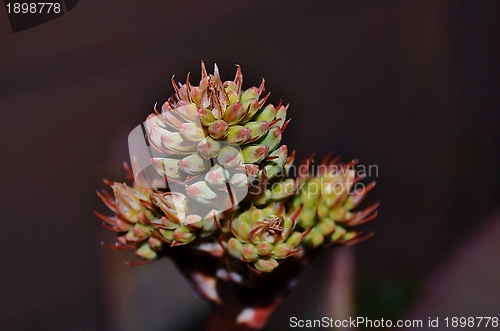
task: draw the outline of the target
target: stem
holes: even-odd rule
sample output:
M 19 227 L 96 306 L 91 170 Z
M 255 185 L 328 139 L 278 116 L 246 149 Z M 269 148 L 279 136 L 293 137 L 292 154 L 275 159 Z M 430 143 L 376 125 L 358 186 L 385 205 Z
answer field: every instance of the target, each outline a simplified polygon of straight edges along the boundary
M 244 288 L 223 282 L 220 282 L 217 287 L 218 294 L 222 299 L 222 305 L 213 304 L 210 316 L 209 317 L 206 330 L 209 331 L 215 330 L 219 331 L 250 330 L 254 331 L 263 329 L 276 308 L 281 301 L 283 293 L 262 293 L 259 288 Z
M 230 265 L 229 262 L 218 257 L 210 256 L 179 247 L 174 250 L 169 250 L 169 255 L 183 274 L 190 280 L 194 288 L 206 299 L 212 302 L 212 309 L 206 325 L 206 331 L 253 331 L 263 329 L 279 304 L 290 290 L 290 286 L 297 278 L 305 263 L 304 258 L 290 258 L 283 261 L 279 268 L 268 274 L 251 272 L 245 264 Z M 242 277 L 242 281 L 228 281 L 217 277 L 217 268 L 225 267 L 229 271 L 236 272 Z
M 213 305 L 209 316 L 207 322 L 206 326 L 205 331 L 237 331 L 255 331 L 255 329 L 251 329 L 243 325 L 239 325 L 236 323 L 237 317 L 243 308 L 242 306 L 237 307 L 236 305 L 230 305 L 226 304 L 220 305 Z

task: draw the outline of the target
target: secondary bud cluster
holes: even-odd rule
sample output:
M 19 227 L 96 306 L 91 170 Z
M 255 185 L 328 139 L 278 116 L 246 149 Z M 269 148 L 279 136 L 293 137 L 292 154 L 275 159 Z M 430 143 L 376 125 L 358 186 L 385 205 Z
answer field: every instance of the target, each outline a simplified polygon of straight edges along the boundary
M 232 256 L 244 262 L 249 262 L 258 270 L 262 272 L 270 272 L 280 265 L 278 261 L 286 258 L 299 251 L 295 249 L 300 243 L 304 234 L 297 232 L 293 232 L 299 212 L 291 215 L 286 214 L 285 206 L 281 203 L 271 203 L 270 205 L 262 209 L 254 207 L 236 216 L 230 223 L 230 229 L 234 237 L 229 238 L 225 244 L 226 248 Z
M 308 247 L 315 248 L 325 245 L 353 243 L 359 240 L 366 239 L 360 233 L 351 227 L 368 221 L 376 217 L 378 204 L 373 205 L 362 211 L 352 212 L 361 203 L 365 196 L 374 186 L 375 181 L 368 185 L 365 190 L 361 191 L 352 190 L 353 185 L 363 177 L 356 177 L 355 172 L 351 167 L 355 161 L 347 164 L 339 164 L 337 159 L 330 161 L 327 156 L 323 162 L 323 171 L 313 176 L 306 171 L 299 174 L 300 185 L 292 203 L 295 209 L 302 208 L 298 221 L 299 228 L 311 230 L 304 240 Z M 341 169 L 334 171 L 328 171 L 329 168 Z
M 115 196 L 114 200 L 106 191 L 98 192 L 99 196 L 104 202 L 115 214 L 114 216 L 106 216 L 96 212 L 96 215 L 104 221 L 103 225 L 108 229 L 118 233 L 117 240 L 114 246 L 107 246 L 116 249 L 124 249 L 131 248 L 136 249 L 136 255 L 147 260 L 151 260 L 157 258 L 157 253 L 162 247 L 161 241 L 153 237 L 152 233 L 155 228 L 152 222 L 160 217 L 149 200 L 149 196 L 150 190 L 138 186 L 132 187 L 119 183 L 108 183 L 112 188 Z

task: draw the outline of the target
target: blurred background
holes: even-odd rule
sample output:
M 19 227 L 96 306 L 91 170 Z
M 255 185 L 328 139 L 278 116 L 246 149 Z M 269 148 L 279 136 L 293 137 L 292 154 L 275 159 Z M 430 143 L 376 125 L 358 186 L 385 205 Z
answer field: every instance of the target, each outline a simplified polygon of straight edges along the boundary
M 267 330 L 287 330 L 290 317 L 307 318 L 362 316 L 375 319 L 500 316 L 500 69 L 499 28 L 500 2 L 492 1 L 178 1 L 102 1 L 82 2 L 65 15 L 43 25 L 17 33 L 11 32 L 6 13 L 0 10 L 0 109 L 3 128 L 0 132 L 1 177 L 0 222 L 0 324 L 2 330 L 120 330 L 180 331 L 201 330 L 209 307 L 193 296 L 191 288 L 167 259 L 142 267 L 126 267 L 121 261 L 135 259 L 132 252 L 107 251 L 99 242 L 112 242 L 113 235 L 102 229 L 92 210 L 107 211 L 94 192 L 103 187 L 102 178 L 125 181 L 122 163 L 128 159 L 127 134 L 151 112 L 155 102 L 163 103 L 173 92 L 169 80 L 173 74 L 181 81 L 190 70 L 193 84 L 198 81 L 200 59 L 210 68 L 217 61 L 223 80 L 234 78 L 235 62 L 242 66 L 246 87 L 259 84 L 264 75 L 273 104 L 281 99 L 291 104 L 288 116 L 293 118 L 282 141 L 304 158 L 314 152 L 319 160 L 332 149 L 346 160 L 359 157 L 363 165 L 377 165 L 376 187 L 368 196 L 366 204 L 381 201 L 378 218 L 363 227 L 376 235 L 361 245 L 324 252 L 303 274 L 294 292 L 278 310 Z

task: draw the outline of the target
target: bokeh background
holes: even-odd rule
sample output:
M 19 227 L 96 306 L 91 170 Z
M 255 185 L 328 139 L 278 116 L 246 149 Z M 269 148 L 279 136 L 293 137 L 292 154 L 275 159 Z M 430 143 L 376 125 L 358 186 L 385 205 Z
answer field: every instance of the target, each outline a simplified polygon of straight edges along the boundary
M 201 330 L 209 307 L 194 297 L 189 286 L 167 259 L 144 267 L 126 267 L 121 261 L 134 259 L 132 252 L 109 251 L 100 246 L 100 241 L 113 241 L 113 236 L 102 229 L 92 210 L 106 211 L 94 192 L 104 186 L 100 179 L 126 180 L 120 164 L 128 159 L 127 134 L 151 111 L 155 102 L 164 102 L 172 93 L 169 79 L 174 73 L 180 80 L 190 70 L 195 83 L 202 58 L 210 68 L 217 61 L 223 78 L 233 78 L 236 63 L 242 65 L 246 86 L 258 84 L 264 75 L 273 104 L 282 99 L 291 104 L 289 116 L 293 118 L 283 140 L 303 158 L 315 152 L 319 159 L 332 149 L 346 160 L 360 157 L 362 164 L 378 166 L 378 173 L 371 176 L 378 183 L 366 202 L 382 201 L 379 217 L 363 228 L 376 233 L 372 239 L 352 248 L 324 252 L 303 275 L 295 291 L 278 310 L 267 330 L 289 330 L 289 317 L 307 318 L 363 316 L 373 319 L 500 315 L 500 67 L 499 32 L 500 2 L 494 1 L 161 1 L 81 1 L 73 10 L 52 22 L 14 34 L 10 29 L 6 13 L 0 8 L 0 105 L 2 129 L 0 133 L 1 176 L 0 223 L 0 324 L 2 330 L 159 330 L 178 331 Z

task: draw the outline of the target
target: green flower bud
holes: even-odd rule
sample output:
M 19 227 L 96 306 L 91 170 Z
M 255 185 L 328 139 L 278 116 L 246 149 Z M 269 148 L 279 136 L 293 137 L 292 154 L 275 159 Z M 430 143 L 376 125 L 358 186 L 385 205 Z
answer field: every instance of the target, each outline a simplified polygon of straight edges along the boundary
M 223 120 L 230 124 L 234 124 L 239 123 L 239 122 L 243 117 L 245 113 L 245 110 L 240 102 L 237 102 L 227 107 L 224 113 Z
M 230 182 L 231 186 L 235 188 L 243 189 L 248 186 L 247 181 L 247 175 L 244 173 L 236 173 L 231 177 Z
M 253 121 L 245 124 L 245 128 L 247 128 L 251 131 L 250 138 L 251 141 L 254 141 L 260 138 L 266 134 L 269 130 L 269 122 L 265 121 Z
M 220 151 L 217 159 L 219 163 L 220 164 L 224 167 L 236 167 L 242 164 L 241 156 L 241 153 L 236 148 L 229 146 L 224 146 Z
M 357 236 L 357 232 L 355 231 L 351 231 L 347 232 L 344 236 L 343 235 L 342 242 L 346 242 L 356 237 Z
M 196 104 L 192 103 L 187 103 L 183 101 L 179 101 L 175 110 L 182 118 L 188 121 L 194 121 L 197 119 L 198 115 L 197 108 Z
M 259 142 L 260 145 L 264 145 L 266 146 L 272 151 L 275 149 L 281 140 L 282 136 L 280 128 L 275 126 L 276 127 L 271 128 L 263 140 Z
M 295 181 L 292 179 L 289 179 L 273 184 L 271 188 L 271 199 L 277 201 L 283 199 L 292 195 L 295 191 Z
M 243 157 L 244 163 L 256 163 L 261 161 L 267 157 L 268 156 L 269 148 L 268 146 L 259 145 L 255 146 L 251 145 L 243 148 L 241 153 Z
M 196 151 L 197 144 L 193 142 L 189 141 L 183 139 L 179 132 L 174 132 L 172 133 L 166 133 L 161 136 L 161 140 L 162 146 L 170 150 L 178 152 L 182 152 L 191 153 Z
M 253 262 L 258 260 L 259 256 L 257 248 L 252 244 L 248 243 L 249 244 L 243 244 L 241 250 L 242 257 L 246 260 L 250 262 Z
M 316 217 L 316 213 L 315 209 L 303 208 L 299 216 L 299 223 L 302 228 L 307 229 L 315 225 Z
M 164 216 L 164 217 L 161 218 L 161 221 L 164 228 L 167 229 L 172 230 L 176 228 L 179 224 L 168 218 Z
M 256 245 L 259 255 L 262 256 L 268 256 L 272 254 L 273 250 L 273 245 L 266 241 L 264 241 Z
M 315 228 L 314 227 L 308 235 L 307 235 L 305 239 L 306 243 L 314 248 L 316 248 L 320 246 L 324 241 L 324 236 Z
M 292 248 L 294 248 L 298 246 L 302 241 L 302 239 L 303 235 L 301 233 L 297 232 L 293 232 L 285 242 L 286 244 Z
M 155 251 L 152 249 L 148 243 L 144 243 L 144 244 L 140 246 L 140 248 L 134 253 L 138 256 L 144 259 L 150 260 L 155 259 L 157 255 Z
M 227 92 L 227 94 L 230 104 L 234 104 L 234 103 L 238 102 L 239 98 L 238 92 L 233 90 Z
M 205 139 L 201 140 L 197 147 L 197 149 L 203 158 L 208 159 L 215 157 L 219 152 L 220 148 L 220 144 L 216 141 L 210 137 L 206 137 Z
M 229 127 L 228 123 L 222 120 L 217 120 L 211 124 L 208 128 L 208 132 L 213 139 L 219 140 L 224 138 L 227 136 Z
M 194 240 L 195 238 L 194 234 L 192 233 L 191 232 L 189 228 L 185 226 L 179 226 L 173 233 L 173 240 L 178 243 L 186 244 Z
M 222 187 L 226 185 L 229 178 L 229 172 L 221 167 L 220 165 L 215 165 L 209 170 L 205 176 L 205 181 L 212 186 L 217 187 Z
M 202 218 L 198 215 L 190 215 L 181 220 L 180 224 L 194 230 L 201 229 L 203 226 L 203 222 Z
M 180 134 L 184 139 L 195 142 L 198 142 L 205 137 L 205 134 L 200 124 L 192 122 L 188 122 L 190 123 L 184 123 L 180 126 L 179 130 Z
M 151 230 L 151 226 L 144 225 L 142 224 L 137 223 L 133 226 L 132 230 L 134 233 L 138 241 L 139 240 L 143 240 L 149 237 L 150 235 Z
M 237 219 L 232 222 L 232 229 L 236 236 L 243 242 L 248 242 L 249 240 L 249 236 L 248 238 L 251 229 L 249 223 L 242 219 Z
M 208 187 L 206 182 L 205 181 L 201 181 L 186 187 L 186 192 L 189 197 L 198 202 L 205 204 L 209 204 L 210 202 L 211 201 L 217 197 L 217 194 Z
M 335 222 L 330 219 L 326 219 L 328 218 L 322 220 L 317 224 L 316 229 L 324 236 L 328 236 L 332 234 L 335 230 L 336 226 Z
M 161 229 L 160 227 L 159 231 L 163 238 L 164 238 L 168 241 L 172 242 L 174 240 L 173 237 L 173 230 L 169 230 Z
M 188 174 L 194 175 L 202 173 L 209 166 L 209 162 L 201 157 L 200 154 L 196 153 L 188 156 L 178 161 L 178 167 L 183 171 Z
M 256 269 L 262 272 L 267 273 L 271 272 L 280 264 L 274 259 L 259 259 L 255 264 Z
M 342 238 L 346 233 L 346 230 L 340 226 L 336 226 L 335 230 L 331 236 L 332 243 L 333 242 L 335 242 Z
M 280 129 L 282 128 L 285 121 L 286 121 L 286 117 L 288 106 L 281 106 L 277 111 L 276 115 L 276 119 L 281 119 L 275 123 L 274 126 L 275 127 L 279 127 Z
M 211 110 L 207 109 L 199 109 L 198 112 L 199 117 L 201 124 L 203 124 L 205 126 L 210 126 L 216 120 Z
M 243 92 L 241 95 L 240 100 L 242 102 L 252 99 L 257 99 L 259 98 L 258 89 L 257 87 L 251 87 Z
M 155 157 L 154 157 L 152 158 L 151 159 L 151 164 L 156 172 L 162 176 L 167 176 L 168 178 L 179 179 L 180 177 L 178 162 L 179 160 L 175 159 Z
M 249 140 L 251 137 L 251 133 L 250 129 L 246 128 L 246 127 L 234 125 L 229 127 L 228 132 L 226 138 L 225 138 L 227 142 L 234 144 L 242 144 Z
M 156 238 L 152 237 L 150 237 L 147 242 L 152 249 L 156 251 L 161 249 L 162 247 L 162 242 Z
M 202 94 L 203 92 L 199 87 L 195 86 L 194 88 L 193 86 L 190 93 L 191 99 L 194 103 L 199 104 L 201 100 Z
M 243 118 L 239 123 L 243 123 L 242 124 L 246 123 L 252 119 L 259 109 L 260 106 L 258 101 L 256 100 L 258 99 L 249 99 L 251 100 L 242 101 L 242 105 L 245 110 L 246 114 Z
M 228 250 L 231 255 L 236 258 L 239 259 L 241 258 L 241 253 L 243 244 L 238 240 L 236 238 L 232 238 L 228 241 L 227 248 Z
M 263 109 L 259 112 L 256 115 L 254 119 L 256 121 L 266 121 L 270 123 L 276 118 L 276 112 L 277 114 L 275 107 L 271 104 L 269 104 Z
M 264 192 L 258 199 L 254 200 L 255 205 L 260 206 L 267 204 L 271 199 L 271 191 L 268 189 L 267 188 Z
M 277 259 L 282 259 L 287 257 L 291 250 L 291 247 L 285 243 L 281 243 L 274 246 L 273 257 Z
M 273 179 L 274 177 L 279 175 L 283 175 L 284 171 L 284 166 L 286 162 L 287 158 L 288 150 L 286 145 L 285 144 L 268 155 L 271 157 L 278 157 L 271 160 L 265 162 L 265 166 L 266 174 L 269 180 Z

